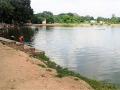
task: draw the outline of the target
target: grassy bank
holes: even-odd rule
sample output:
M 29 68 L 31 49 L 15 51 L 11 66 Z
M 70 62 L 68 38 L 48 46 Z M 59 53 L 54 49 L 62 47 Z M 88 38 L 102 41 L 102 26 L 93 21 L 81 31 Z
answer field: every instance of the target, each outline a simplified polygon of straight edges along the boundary
M 78 73 L 76 73 L 67 69 L 68 68 L 63 68 L 55 63 L 56 62 L 50 61 L 50 60 L 47 56 L 43 55 L 36 56 L 37 59 L 42 60 L 42 62 L 44 62 L 47 66 L 47 67 L 55 69 L 57 72 L 57 73 L 56 77 L 63 78 L 61 77 L 72 76 L 77 78 L 74 80 L 78 80 L 81 79 L 85 81 L 92 87 L 96 90 L 120 90 L 120 87 L 116 86 L 113 84 L 100 81 L 92 80 L 82 76 Z
M 42 26 L 46 26 L 57 27 L 55 26 L 62 27 L 85 27 L 98 26 L 105 26 L 116 27 L 120 27 L 120 24 L 101 24 L 103 25 L 99 24 L 92 24 L 88 23 L 90 24 L 80 23 L 81 24 L 75 23 L 58 23 L 56 24 L 32 24 L 32 26 L 39 26 L 37 27 Z
M 91 24 L 87 24 L 81 23 L 82 24 L 74 23 L 58 23 L 56 24 L 32 24 L 32 26 L 37 26 L 37 27 L 41 26 L 45 26 L 58 27 L 91 27 L 92 25 Z

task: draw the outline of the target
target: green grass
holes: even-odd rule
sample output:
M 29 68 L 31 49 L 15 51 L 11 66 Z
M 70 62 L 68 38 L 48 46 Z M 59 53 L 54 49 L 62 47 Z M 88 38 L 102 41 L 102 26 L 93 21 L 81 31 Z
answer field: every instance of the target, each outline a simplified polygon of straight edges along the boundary
M 117 86 L 111 83 L 104 82 L 90 79 L 87 78 L 82 76 L 78 73 L 76 73 L 67 69 L 68 68 L 64 68 L 56 64 L 55 62 L 51 61 L 50 60 L 47 56 L 43 55 L 38 55 L 40 56 L 36 56 L 36 58 L 42 60 L 47 66 L 47 67 L 51 68 L 56 69 L 57 73 L 56 77 L 63 78 L 61 77 L 71 76 L 76 77 L 85 81 L 92 87 L 96 90 L 120 90 L 120 87 Z
M 46 68 L 46 66 L 41 64 L 36 64 L 39 66 L 43 68 Z

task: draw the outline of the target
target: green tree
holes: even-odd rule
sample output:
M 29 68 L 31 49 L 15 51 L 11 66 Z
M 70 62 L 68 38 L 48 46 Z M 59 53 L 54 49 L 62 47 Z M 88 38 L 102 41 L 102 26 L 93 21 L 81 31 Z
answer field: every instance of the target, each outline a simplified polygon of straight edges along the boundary
M 17 23 L 25 23 L 29 20 L 30 20 L 33 14 L 33 10 L 31 8 L 30 4 L 30 0 L 0 0 L 0 22 L 10 23 L 14 23 L 12 22 Z
M 14 11 L 13 15 L 13 19 L 15 23 L 25 23 L 32 18 L 33 13 L 33 9 L 32 11 L 30 4 L 30 0 L 11 0 L 11 3 L 14 8 L 15 8 Z
M 48 11 L 44 11 L 42 14 L 43 18 L 47 20 L 45 21 L 48 23 L 54 23 L 54 18 L 53 13 Z
M 11 23 L 12 20 L 11 16 L 12 18 L 14 7 L 11 5 L 10 0 L 0 0 L 0 22 Z
M 84 21 L 86 21 L 91 22 L 89 21 L 94 20 L 94 17 L 88 15 L 84 17 Z
M 44 18 L 39 16 L 38 14 L 34 14 L 31 20 L 33 24 L 34 23 L 37 24 L 42 24 L 42 22 L 44 19 Z
M 90 20 L 94 20 L 94 18 L 90 16 L 84 16 L 86 17 L 81 16 L 77 15 L 79 14 L 73 13 L 61 13 L 63 14 L 56 15 L 55 18 L 55 22 L 60 23 L 83 23 L 87 21 L 90 22 Z
M 46 20 L 46 22 L 49 23 L 54 23 L 54 17 L 53 13 L 48 11 L 44 11 L 44 12 L 36 14 L 35 13 L 32 19 L 32 23 L 34 23 L 41 24 L 43 20 L 47 19 Z

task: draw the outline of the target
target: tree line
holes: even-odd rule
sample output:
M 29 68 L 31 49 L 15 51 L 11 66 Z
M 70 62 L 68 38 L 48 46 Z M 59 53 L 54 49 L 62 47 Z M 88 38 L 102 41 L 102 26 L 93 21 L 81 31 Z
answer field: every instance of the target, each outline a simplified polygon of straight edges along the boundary
M 66 24 L 73 23 L 77 23 L 75 24 L 84 23 L 91 23 L 91 21 L 95 21 L 96 23 L 100 23 L 101 21 L 108 24 L 119 24 L 120 22 L 120 17 L 117 17 L 114 15 L 113 14 L 111 18 L 107 18 L 101 17 L 95 18 L 91 16 L 87 15 L 88 16 L 81 16 L 75 13 L 63 13 L 56 15 L 55 16 L 52 12 L 48 11 L 44 11 L 41 13 L 33 14 L 33 10 L 30 5 L 31 3 L 31 1 L 29 0 L 0 0 L 0 23 L 17 24 L 21 24 L 31 22 L 37 24 L 41 24 L 42 22 L 42 21 L 46 20 L 46 23 L 52 24 L 50 23 L 68 23 Z
M 6 23 L 10 24 L 13 23 L 11 24 L 24 23 L 29 22 L 33 16 L 33 11 L 30 5 L 31 1 L 29 0 L 0 0 L 0 23 Z
M 41 12 L 43 13 L 34 14 L 33 18 L 32 19 L 32 23 L 36 23 L 37 24 L 42 23 L 42 21 L 46 19 L 46 22 L 50 24 L 53 23 L 78 23 L 91 22 L 89 21 L 94 20 L 94 17 L 87 15 L 89 16 L 79 16 L 78 14 L 72 13 L 62 13 L 58 15 L 54 15 L 52 12 L 46 11 Z
M 62 13 L 58 15 L 54 15 L 52 12 L 46 11 L 44 11 L 41 13 L 34 14 L 31 21 L 33 22 L 31 23 L 41 24 L 43 20 L 44 21 L 46 18 L 46 22 L 50 24 L 53 23 L 77 23 L 75 24 L 84 23 L 91 23 L 91 21 L 96 21 L 96 23 L 100 23 L 101 21 L 107 24 L 119 24 L 120 22 L 120 17 L 116 17 L 115 15 L 111 15 L 113 16 L 110 18 L 99 17 L 95 18 L 91 16 L 87 15 L 88 16 L 81 16 L 75 13 Z

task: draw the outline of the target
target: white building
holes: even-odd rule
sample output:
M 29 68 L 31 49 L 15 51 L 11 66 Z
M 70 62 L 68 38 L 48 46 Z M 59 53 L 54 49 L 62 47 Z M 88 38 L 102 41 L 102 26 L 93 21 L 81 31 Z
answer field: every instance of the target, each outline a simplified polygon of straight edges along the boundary
M 46 24 L 46 18 L 43 22 L 42 20 L 42 24 Z
M 97 23 L 96 20 L 91 20 L 90 23 L 92 24 L 96 24 Z

